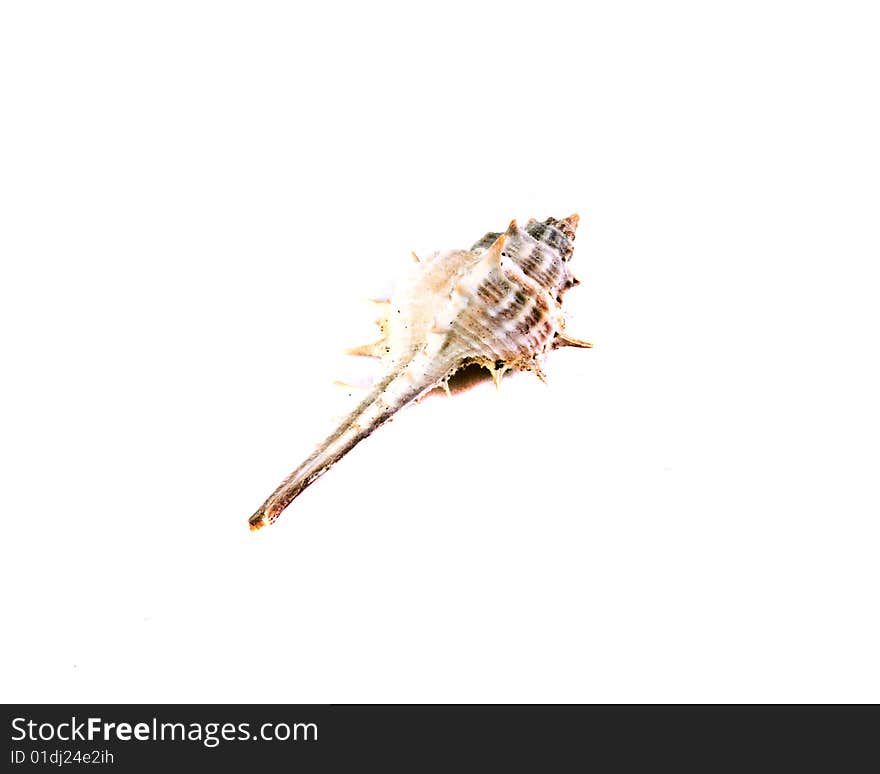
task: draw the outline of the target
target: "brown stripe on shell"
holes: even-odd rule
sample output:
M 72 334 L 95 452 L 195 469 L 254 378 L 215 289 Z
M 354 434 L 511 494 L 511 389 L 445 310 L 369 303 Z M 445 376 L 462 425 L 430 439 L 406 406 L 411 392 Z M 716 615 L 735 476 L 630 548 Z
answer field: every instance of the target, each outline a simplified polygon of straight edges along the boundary
M 513 319 L 520 315 L 526 306 L 530 304 L 530 300 L 520 287 L 513 290 L 513 301 L 502 307 L 493 309 L 490 313 L 495 318 L 503 321 Z
M 476 290 L 476 295 L 489 306 L 493 306 L 507 296 L 508 291 L 500 286 L 500 283 L 488 279 L 488 280 L 480 284 Z
M 530 250 L 521 256 L 515 253 L 513 257 L 528 276 L 534 280 L 542 287 L 552 292 L 558 292 L 559 286 L 559 280 L 563 273 L 564 264 L 558 251 L 547 249 L 537 244 Z
M 482 307 L 474 302 L 465 308 L 453 324 L 453 333 L 458 334 L 486 360 L 520 361 L 546 349 L 552 340 L 555 330 L 555 323 L 546 294 L 518 266 L 512 271 L 503 271 L 503 278 L 493 271 L 475 292 L 475 299 L 490 295 L 489 291 L 482 292 L 485 286 L 492 286 L 494 296 L 501 287 L 506 285 L 505 298 L 513 297 L 506 304 Z
M 573 251 L 573 232 L 570 240 L 563 231 L 555 225 L 549 222 L 554 219 L 549 219 L 544 223 L 535 222 L 530 224 L 526 227 L 526 231 L 535 239 L 547 245 L 558 252 L 566 261 Z
M 505 254 L 510 257 L 535 284 L 549 292 L 553 298 L 559 298 L 564 291 L 563 287 L 567 280 L 567 270 L 563 249 L 569 250 L 573 249 L 571 242 L 564 237 L 563 233 L 554 227 L 531 221 L 525 230 L 517 229 L 505 246 Z

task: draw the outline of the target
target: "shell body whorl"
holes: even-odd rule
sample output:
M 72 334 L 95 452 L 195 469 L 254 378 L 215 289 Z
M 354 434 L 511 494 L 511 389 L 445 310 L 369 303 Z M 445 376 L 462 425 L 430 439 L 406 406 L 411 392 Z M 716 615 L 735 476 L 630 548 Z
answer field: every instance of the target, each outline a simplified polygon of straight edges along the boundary
M 563 346 L 590 347 L 588 343 L 566 336 L 562 305 L 564 293 L 578 283 L 569 270 L 578 215 L 562 219 L 532 220 L 522 229 L 513 220 L 505 232 L 489 232 L 469 249 L 438 253 L 415 264 L 392 296 L 380 325 L 384 335 L 380 341 L 350 351 L 354 354 L 381 357 L 386 372 L 366 398 L 309 457 L 275 491 L 249 520 L 252 530 L 273 522 L 289 503 L 353 447 L 389 419 L 394 413 L 434 388 L 446 384 L 452 375 L 473 362 L 489 369 L 497 383 L 506 370 L 530 370 L 543 379 L 542 361 L 550 350 Z
M 524 230 L 512 222 L 505 233 L 489 232 L 469 250 L 437 254 L 414 267 L 410 278 L 392 298 L 388 340 L 392 359 L 404 359 L 415 349 L 419 349 L 434 366 L 443 363 L 452 371 L 474 361 L 492 368 L 540 370 L 540 362 L 566 324 L 561 308 L 564 292 L 577 284 L 567 264 L 572 254 L 577 215 L 563 220 L 531 221 Z

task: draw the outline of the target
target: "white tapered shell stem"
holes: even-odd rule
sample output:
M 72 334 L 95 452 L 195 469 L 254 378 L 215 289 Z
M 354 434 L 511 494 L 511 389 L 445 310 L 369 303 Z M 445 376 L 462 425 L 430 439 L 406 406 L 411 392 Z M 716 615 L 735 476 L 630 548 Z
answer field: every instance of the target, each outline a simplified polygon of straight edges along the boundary
M 443 383 L 459 369 L 474 362 L 487 367 L 498 377 L 507 370 L 530 370 L 544 380 L 542 362 L 547 353 L 559 347 L 590 347 L 587 343 L 564 334 L 563 294 L 578 283 L 568 268 L 578 217 L 573 215 L 561 220 L 532 221 L 522 230 L 513 220 L 505 233 L 490 232 L 469 249 L 436 254 L 411 265 L 410 274 L 395 293 L 380 321 L 384 336 L 379 342 L 350 350 L 351 354 L 382 357 L 387 372 L 362 402 L 314 452 L 288 476 L 249 520 L 252 530 L 272 523 L 297 496 L 361 441 L 416 398 Z
M 391 418 L 396 412 L 445 379 L 445 374 L 426 383 L 413 384 L 405 376 L 406 370 L 402 369 L 396 373 L 388 375 L 378 383 L 358 406 L 318 448 L 283 481 L 249 520 L 251 529 L 256 530 L 273 523 L 290 503 L 353 448 Z

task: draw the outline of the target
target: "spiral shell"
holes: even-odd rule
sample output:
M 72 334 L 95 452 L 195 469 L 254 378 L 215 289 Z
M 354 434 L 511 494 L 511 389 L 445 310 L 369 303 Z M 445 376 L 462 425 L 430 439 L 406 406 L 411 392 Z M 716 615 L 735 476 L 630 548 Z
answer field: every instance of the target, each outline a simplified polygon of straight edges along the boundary
M 462 368 L 475 363 L 490 370 L 497 384 L 506 370 L 530 370 L 544 380 L 542 362 L 549 351 L 563 346 L 590 347 L 589 343 L 567 336 L 562 305 L 564 293 L 578 283 L 569 269 L 578 218 L 576 214 L 560 220 L 531 221 L 522 229 L 513 220 L 504 233 L 489 232 L 469 249 L 439 253 L 416 263 L 392 296 L 380 324 L 384 336 L 375 343 L 350 350 L 350 354 L 381 357 L 385 372 L 365 399 L 305 461 L 288 476 L 248 521 L 253 530 L 274 522 L 291 501 L 351 449 L 394 415 L 397 411 L 438 386 L 447 386 L 450 378 Z

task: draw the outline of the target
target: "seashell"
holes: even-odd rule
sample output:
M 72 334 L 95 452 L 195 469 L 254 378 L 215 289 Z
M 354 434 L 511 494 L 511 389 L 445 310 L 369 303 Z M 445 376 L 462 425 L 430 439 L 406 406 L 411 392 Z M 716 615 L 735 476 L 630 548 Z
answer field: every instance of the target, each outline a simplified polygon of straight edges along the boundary
M 579 217 L 575 214 L 563 219 L 532 220 L 522 229 L 513 220 L 504 233 L 489 232 L 468 250 L 455 250 L 416 260 L 406 278 L 383 307 L 379 324 L 384 336 L 377 342 L 349 350 L 349 354 L 382 358 L 385 372 L 364 399 L 317 449 L 280 484 L 249 520 L 252 531 L 274 522 L 290 503 L 343 456 L 403 408 L 440 385 L 447 390 L 450 377 L 472 363 L 489 369 L 497 386 L 506 370 L 528 370 L 545 380 L 541 362 L 553 348 L 592 346 L 567 334 L 562 306 L 564 293 L 578 283 L 568 268 Z

